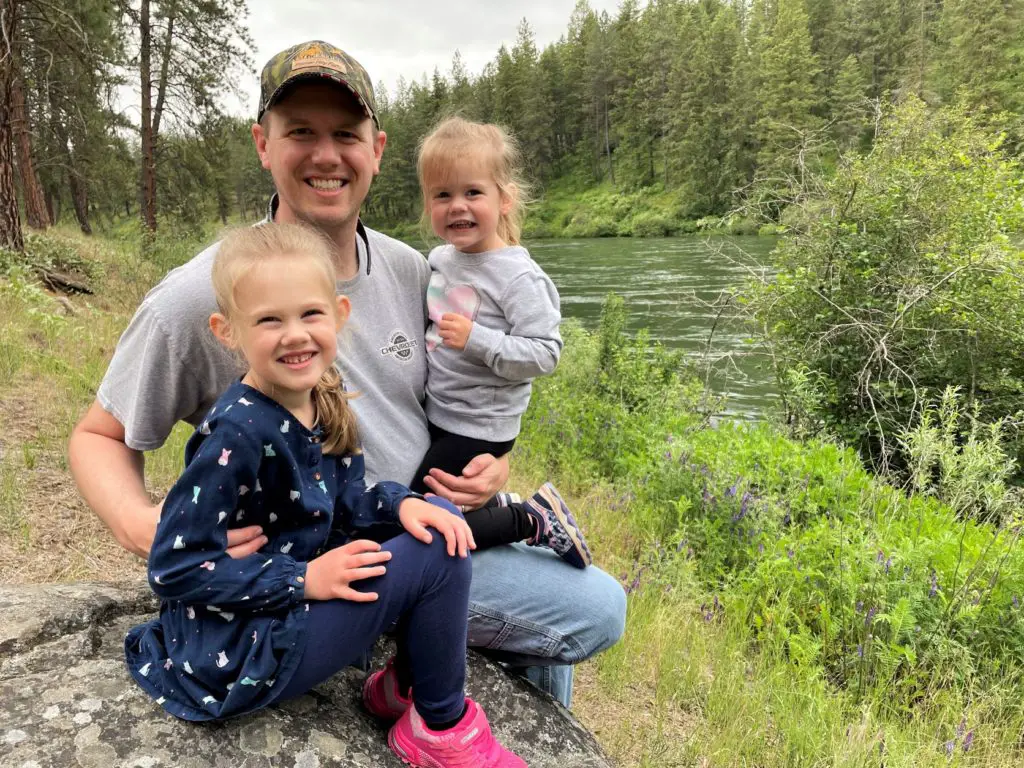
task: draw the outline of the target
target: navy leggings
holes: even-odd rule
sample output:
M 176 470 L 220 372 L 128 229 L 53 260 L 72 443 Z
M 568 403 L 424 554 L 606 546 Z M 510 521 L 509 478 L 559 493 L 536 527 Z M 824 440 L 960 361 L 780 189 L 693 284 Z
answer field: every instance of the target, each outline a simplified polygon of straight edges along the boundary
M 408 662 L 416 709 L 427 722 L 438 723 L 457 719 L 463 712 L 468 608 L 471 573 L 470 559 L 448 556 L 444 537 L 431 528 L 433 540 L 429 546 L 404 533 L 383 543 L 382 548 L 392 553 L 385 575 L 351 583 L 359 591 L 379 593 L 376 601 L 363 603 L 344 600 L 310 601 L 306 630 L 307 647 L 295 673 L 275 700 L 279 701 L 301 695 L 360 658 L 397 620 L 399 652 Z M 427 501 L 462 516 L 448 501 L 433 496 Z

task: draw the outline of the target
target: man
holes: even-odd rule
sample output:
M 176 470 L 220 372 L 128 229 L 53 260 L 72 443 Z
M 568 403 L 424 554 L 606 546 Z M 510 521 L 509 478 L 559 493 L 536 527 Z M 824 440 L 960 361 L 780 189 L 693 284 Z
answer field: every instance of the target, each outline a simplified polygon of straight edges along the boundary
M 251 129 L 261 163 L 272 175 L 277 190 L 268 215 L 276 221 L 301 221 L 315 226 L 335 243 L 338 290 L 352 301 L 352 319 L 340 338 L 340 365 L 348 388 L 362 395 L 351 402 L 359 419 L 369 481 L 388 479 L 408 484 L 430 442 L 422 405 L 425 385 L 425 293 L 430 271 L 421 255 L 398 241 L 363 227 L 358 214 L 382 159 L 387 137 L 378 124 L 369 76 L 355 58 L 319 40 L 295 46 L 272 58 L 262 72 L 258 123 Z M 206 324 L 216 308 L 210 277 L 216 243 L 171 273 L 147 295 L 118 344 L 95 401 L 73 432 L 68 452 L 73 476 L 84 498 L 125 548 L 145 558 L 152 542 L 161 505 L 151 503 L 144 484 L 143 451 L 159 448 L 179 419 L 197 425 L 215 399 L 239 374 L 237 361 L 216 342 Z M 568 706 L 572 697 L 570 666 L 616 643 L 625 625 L 625 595 L 616 581 L 595 567 L 580 571 L 568 568 L 552 552 L 515 544 L 474 554 L 468 644 L 525 670 L 527 677 Z M 476 456 L 458 477 L 434 469 L 426 481 L 432 490 L 466 510 L 478 507 L 502 486 L 508 475 L 508 460 Z M 266 541 L 256 527 L 233 530 L 228 552 L 237 558 L 252 554 Z

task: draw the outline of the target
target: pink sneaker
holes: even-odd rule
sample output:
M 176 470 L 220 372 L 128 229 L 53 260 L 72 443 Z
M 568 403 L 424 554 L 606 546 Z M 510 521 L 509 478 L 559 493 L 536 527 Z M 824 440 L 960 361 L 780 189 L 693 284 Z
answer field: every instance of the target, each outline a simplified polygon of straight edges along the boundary
M 363 702 L 365 707 L 370 713 L 379 718 L 391 721 L 397 720 L 406 710 L 410 709 L 412 704 L 411 698 L 403 697 L 399 691 L 397 675 L 394 669 L 395 657 L 391 657 L 386 663 L 384 668 L 369 675 L 364 682 L 362 693 Z
M 393 752 L 407 764 L 419 768 L 527 768 L 527 764 L 520 758 L 500 745 L 494 737 L 483 710 L 471 699 L 467 697 L 465 714 L 459 724 L 449 730 L 437 732 L 428 728 L 414 706 L 409 708 L 391 728 L 388 737 L 388 743 Z

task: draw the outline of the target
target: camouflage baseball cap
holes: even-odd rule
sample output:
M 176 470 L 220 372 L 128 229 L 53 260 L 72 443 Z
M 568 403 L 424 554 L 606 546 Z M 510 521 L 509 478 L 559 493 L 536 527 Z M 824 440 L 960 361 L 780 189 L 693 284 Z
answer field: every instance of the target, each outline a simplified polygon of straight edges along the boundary
M 356 59 L 338 48 L 323 41 L 311 41 L 296 45 L 272 57 L 263 68 L 261 79 L 261 90 L 257 121 L 261 120 L 264 114 L 282 95 L 289 86 L 301 80 L 325 78 L 344 87 L 352 93 L 366 114 L 379 127 L 373 91 L 368 73 Z

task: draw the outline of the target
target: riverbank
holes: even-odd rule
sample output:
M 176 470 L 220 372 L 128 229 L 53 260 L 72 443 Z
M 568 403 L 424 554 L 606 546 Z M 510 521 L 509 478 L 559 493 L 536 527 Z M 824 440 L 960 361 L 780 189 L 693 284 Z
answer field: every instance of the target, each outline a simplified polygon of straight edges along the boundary
M 719 235 L 778 235 L 779 229 L 739 216 L 692 218 L 687 215 L 689 202 L 678 189 L 666 190 L 659 186 L 632 191 L 617 190 L 608 182 L 580 190 L 568 180 L 554 181 L 530 206 L 524 227 L 524 239 L 627 237 L 650 238 L 699 233 Z M 369 217 L 368 222 L 393 236 L 428 250 L 431 238 L 425 237 L 419 222 L 375 222 Z
M 867 475 L 853 453 L 825 441 L 792 441 L 773 425 L 711 424 L 703 389 L 667 351 L 653 353 L 621 332 L 630 308 L 611 305 L 595 333 L 567 322 L 565 354 L 556 374 L 539 381 L 513 457 L 512 487 L 525 492 L 549 477 L 562 490 L 580 517 L 601 567 L 620 578 L 630 593 L 627 635 L 617 647 L 580 667 L 575 712 L 623 768 L 686 766 L 1016 766 L 1022 761 L 1024 640 L 1024 559 L 1018 546 L 1019 528 L 960 519 L 929 495 L 908 495 Z M 6 261 L 0 285 L 0 371 L 6 383 L 0 399 L 0 583 L 142 578 L 142 564 L 119 549 L 74 491 L 63 455 L 68 433 L 93 396 L 114 344 L 140 298 L 168 267 L 193 255 L 199 244 L 179 241 L 143 256 L 132 243 L 61 233 L 32 241 L 32 253 L 57 267 L 77 269 L 97 293 L 58 302 L 28 271 Z M 163 448 L 146 456 L 148 486 L 159 495 L 176 479 L 189 429 L 180 425 Z

